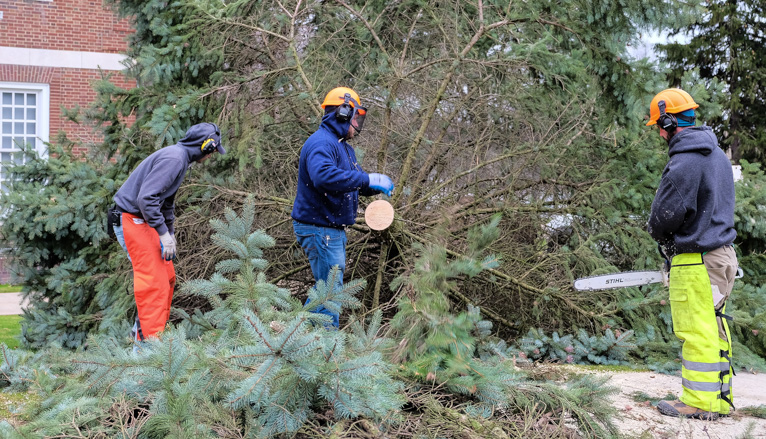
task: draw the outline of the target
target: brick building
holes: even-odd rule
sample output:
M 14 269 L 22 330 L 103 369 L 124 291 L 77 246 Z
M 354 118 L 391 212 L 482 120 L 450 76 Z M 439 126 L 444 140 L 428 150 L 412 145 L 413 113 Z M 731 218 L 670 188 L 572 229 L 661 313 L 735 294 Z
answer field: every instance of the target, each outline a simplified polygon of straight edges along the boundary
M 61 108 L 87 107 L 97 96 L 90 83 L 101 78 L 103 74 L 122 70 L 128 35 L 132 32 L 128 21 L 118 19 L 109 7 L 103 4 L 103 0 L 0 0 L 0 190 L 7 190 L 4 185 L 8 177 L 4 171 L 3 163 L 24 160 L 18 152 L 20 144 L 31 144 L 44 156 L 46 143 L 60 131 L 65 131 L 71 139 L 81 141 L 84 147 L 100 140 L 90 127 L 73 123 L 63 118 Z M 8 283 L 8 273 L 0 253 L 0 283 Z M 117 73 L 112 80 L 122 87 L 131 87 L 133 83 Z

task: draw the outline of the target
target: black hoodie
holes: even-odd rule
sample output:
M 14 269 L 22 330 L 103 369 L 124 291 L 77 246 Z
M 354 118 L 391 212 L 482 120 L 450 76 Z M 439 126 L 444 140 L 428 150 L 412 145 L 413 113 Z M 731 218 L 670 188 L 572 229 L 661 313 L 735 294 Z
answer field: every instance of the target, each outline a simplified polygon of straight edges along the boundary
M 669 160 L 664 170 L 661 181 L 652 205 L 648 225 L 649 234 L 672 254 L 707 252 L 732 243 L 735 238 L 734 219 L 735 193 L 731 163 L 718 145 L 718 141 L 709 126 L 685 128 L 673 136 L 669 143 Z
M 184 138 L 176 144 L 165 147 L 151 154 L 138 165 L 114 196 L 115 203 L 124 211 L 140 216 L 161 235 L 168 231 L 172 234 L 174 230 L 174 201 L 175 195 L 183 180 L 191 162 L 196 161 L 205 155 L 201 149 L 202 142 L 211 136 L 218 144 L 221 140 L 216 134 L 215 125 L 208 123 L 200 123 L 189 128 Z

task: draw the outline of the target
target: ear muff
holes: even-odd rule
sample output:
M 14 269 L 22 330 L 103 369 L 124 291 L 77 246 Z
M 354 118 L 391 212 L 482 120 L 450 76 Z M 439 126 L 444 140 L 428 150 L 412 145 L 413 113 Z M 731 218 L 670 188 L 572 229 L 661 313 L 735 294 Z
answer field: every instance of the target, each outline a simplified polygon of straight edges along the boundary
M 352 96 L 347 92 L 344 97 L 344 101 L 336 110 L 336 117 L 339 121 L 344 122 L 350 120 L 353 114 L 354 107 L 351 104 Z
M 202 142 L 201 147 L 201 151 L 205 154 L 211 154 L 217 150 L 217 142 L 215 138 L 211 136 Z M 215 134 L 220 140 L 220 130 L 216 124 L 211 123 L 215 129 Z
M 675 116 L 666 112 L 666 104 L 664 100 L 659 100 L 658 105 L 660 115 L 657 121 L 658 126 L 659 126 L 663 129 L 669 133 L 673 133 L 678 126 L 678 122 Z
M 344 102 L 338 106 L 335 112 L 337 120 L 341 122 L 346 122 L 351 121 L 351 126 L 355 129 L 357 133 L 361 133 L 367 110 L 366 108 L 361 106 L 348 92 L 344 96 Z

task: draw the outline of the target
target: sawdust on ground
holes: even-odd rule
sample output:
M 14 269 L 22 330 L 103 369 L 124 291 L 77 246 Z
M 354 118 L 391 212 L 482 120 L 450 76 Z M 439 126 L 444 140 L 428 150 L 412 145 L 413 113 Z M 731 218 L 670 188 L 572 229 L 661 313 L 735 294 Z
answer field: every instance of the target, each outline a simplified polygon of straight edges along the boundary
M 630 438 L 650 438 L 727 439 L 766 438 L 766 419 L 743 415 L 741 409 L 745 407 L 757 407 L 766 404 L 766 374 L 755 374 L 742 371 L 737 373 L 733 381 L 734 404 L 739 410 L 732 412 L 731 416 L 712 421 L 676 418 L 661 415 L 651 403 L 638 401 L 636 395 L 647 395 L 655 405 L 657 400 L 668 399 L 671 394 L 678 398 L 681 390 L 681 377 L 650 372 L 598 372 L 612 375 L 607 385 L 619 388 L 620 392 L 612 397 L 620 415 L 614 420 L 623 434 Z

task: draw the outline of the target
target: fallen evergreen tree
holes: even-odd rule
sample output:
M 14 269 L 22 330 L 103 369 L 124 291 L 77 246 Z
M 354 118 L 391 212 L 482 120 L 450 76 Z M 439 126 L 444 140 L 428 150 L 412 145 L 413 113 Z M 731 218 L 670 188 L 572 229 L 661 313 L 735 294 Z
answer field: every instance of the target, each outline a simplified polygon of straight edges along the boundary
M 453 315 L 446 296 L 458 275 L 476 275 L 493 264 L 494 257 L 447 262 L 442 248 L 424 253 L 416 271 L 402 281 L 409 286 L 389 330 L 383 330 L 380 310 L 364 321 L 354 321 L 340 331 L 326 329 L 328 317 L 310 312 L 321 304 L 345 309 L 357 307 L 361 281 L 351 281 L 335 292 L 322 281 L 310 292 L 311 304 L 305 305 L 288 291 L 266 281 L 263 250 L 274 245 L 274 240 L 261 230 L 252 230 L 256 204 L 250 198 L 239 215 L 229 209 L 224 220 L 212 220 L 212 239 L 229 258 L 219 262 L 211 278 L 187 281 L 182 287 L 183 293 L 203 297 L 213 305 L 211 311 L 185 314 L 177 326 L 144 343 L 135 354 L 128 339 L 95 334 L 75 353 L 57 348 L 41 350 L 35 355 L 2 347 L 3 359 L 0 369 L 0 388 L 37 393 L 39 402 L 20 408 L 31 421 L 22 425 L 0 424 L 2 437 L 50 436 L 168 438 L 256 437 L 394 437 L 406 430 L 424 435 L 439 418 L 442 431 L 471 431 L 469 437 L 518 437 L 514 417 L 530 409 L 546 412 L 554 425 L 572 419 L 577 428 L 560 430 L 561 438 L 576 431 L 584 437 L 601 437 L 614 432 L 607 397 L 614 389 L 603 387 L 604 379 L 580 378 L 563 387 L 528 380 L 500 343 L 489 336 L 490 323 L 481 320 L 477 309 Z M 497 234 L 496 222 L 474 233 L 477 243 L 471 256 L 478 256 Z M 364 420 L 351 429 L 345 420 Z M 541 426 L 541 436 L 551 433 Z
M 500 236 L 490 247 L 500 257 L 498 266 L 485 269 L 469 283 L 458 277 L 449 303 L 462 311 L 476 305 L 500 336 L 529 356 L 567 362 L 569 345 L 556 346 L 554 334 L 589 341 L 573 347 L 572 361 L 626 361 L 620 346 L 610 354 L 600 337 L 619 331 L 637 346 L 629 358 L 665 371 L 677 366 L 678 342 L 672 334 L 666 291 L 661 288 L 638 288 L 582 294 L 571 290 L 573 278 L 612 271 L 654 269 L 662 262 L 643 226 L 667 154 L 661 140 L 649 136 L 640 121 L 651 93 L 667 86 L 656 66 L 628 55 L 627 46 L 643 28 L 687 20 L 679 2 L 581 2 L 566 6 L 547 2 L 477 3 L 342 1 L 289 3 L 133 0 L 114 4 L 135 26 L 128 55 L 136 62 L 125 72 L 142 86 L 123 91 L 106 80 L 97 83 L 98 101 L 77 120 L 96 122 L 106 139 L 86 158 L 71 155 L 65 137 L 51 145 L 51 160 L 33 159 L 13 169 L 13 190 L 0 196 L 5 216 L 1 227 L 3 247 L 14 248 L 28 296 L 36 306 L 25 315 L 23 341 L 27 348 L 80 348 L 91 334 L 124 335 L 135 314 L 129 263 L 116 243 L 105 240 L 103 216 L 112 193 L 139 161 L 159 147 L 174 142 L 190 124 L 211 119 L 221 124 L 230 154 L 202 170 L 192 170 L 178 196 L 179 281 L 211 278 L 222 255 L 207 238 L 212 232 L 208 222 L 226 206 L 240 206 L 250 194 L 258 200 L 255 222 L 275 238 L 276 244 L 264 250 L 270 282 L 307 293 L 314 279 L 288 225 L 300 145 L 318 125 L 319 99 L 331 86 L 352 85 L 371 109 L 367 130 L 355 145 L 365 169 L 384 170 L 396 178 L 397 222 L 385 233 L 372 232 L 360 222 L 349 233 L 349 274 L 366 281 L 357 313 L 365 316 L 381 308 L 385 326 L 397 309 L 399 290 L 389 288 L 398 277 L 413 271 L 420 254 L 417 244 L 440 242 L 448 261 L 461 260 L 474 245 L 465 231 L 501 212 Z M 737 185 L 737 247 L 746 277 L 736 283 L 728 311 L 734 315 L 736 365 L 759 366 L 766 353 L 766 297 L 763 284 L 766 234 L 762 219 L 764 175 L 757 165 L 744 164 L 745 179 Z M 681 80 L 702 104 L 700 120 L 715 116 L 722 94 L 718 83 L 705 90 L 692 70 Z M 214 309 L 205 296 L 178 294 L 173 305 L 191 317 Z M 531 333 L 545 349 L 528 350 L 518 342 Z

